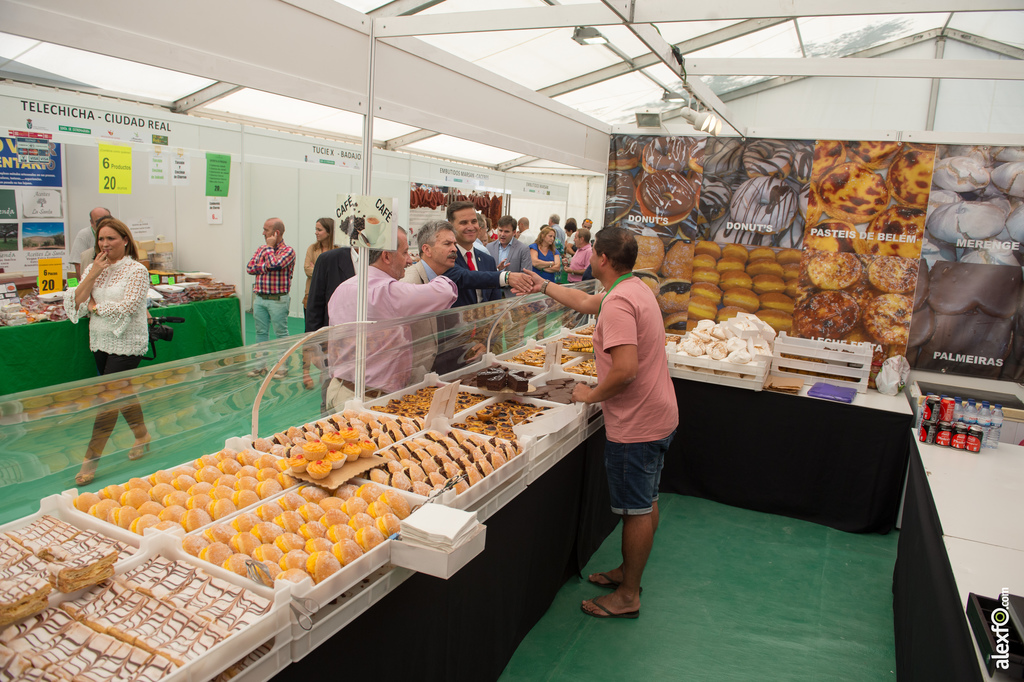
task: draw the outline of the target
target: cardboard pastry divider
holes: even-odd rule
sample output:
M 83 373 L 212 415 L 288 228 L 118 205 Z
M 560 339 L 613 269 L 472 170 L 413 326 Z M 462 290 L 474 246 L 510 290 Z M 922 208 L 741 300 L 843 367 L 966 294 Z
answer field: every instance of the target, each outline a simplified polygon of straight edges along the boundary
M 342 467 L 333 470 L 327 477 L 320 479 L 315 479 L 306 472 L 298 472 L 289 469 L 287 473 L 297 479 L 333 491 L 351 479 L 369 470 L 386 462 L 385 457 L 374 455 L 368 458 L 361 457 L 352 462 L 347 462 Z

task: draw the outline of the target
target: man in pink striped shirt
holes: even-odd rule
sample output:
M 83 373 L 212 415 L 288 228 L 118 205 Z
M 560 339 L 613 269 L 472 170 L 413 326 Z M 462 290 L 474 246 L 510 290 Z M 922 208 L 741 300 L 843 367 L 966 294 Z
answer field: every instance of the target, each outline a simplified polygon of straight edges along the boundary
M 365 373 L 366 397 L 372 398 L 404 388 L 410 382 L 413 356 L 412 335 L 408 324 L 394 324 L 389 321 L 449 308 L 457 298 L 458 288 L 452 280 L 442 275 L 424 284 L 414 284 L 400 281 L 407 266 L 412 264 L 406 231 L 399 227 L 397 251 L 361 250 L 369 259 L 367 286 L 367 320 L 379 323 L 368 326 L 366 338 L 367 357 Z M 353 324 L 332 331 L 329 346 L 331 381 L 327 389 L 326 404 L 328 413 L 340 410 L 354 394 L 354 367 L 356 332 Z M 350 278 L 337 287 L 328 304 L 329 325 L 333 326 L 356 321 L 356 313 L 358 278 Z

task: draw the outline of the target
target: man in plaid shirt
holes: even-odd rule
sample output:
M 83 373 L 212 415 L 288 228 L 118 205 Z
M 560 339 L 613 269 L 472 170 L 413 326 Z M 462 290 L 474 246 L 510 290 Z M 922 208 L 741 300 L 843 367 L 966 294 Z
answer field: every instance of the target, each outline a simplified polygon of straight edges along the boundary
M 289 307 L 289 293 L 296 259 L 294 249 L 286 245 L 283 238 L 285 227 L 280 218 L 270 218 L 264 224 L 262 232 L 267 244 L 259 247 L 247 266 L 247 272 L 256 277 L 253 293 L 253 314 L 255 322 L 256 343 L 269 340 L 269 327 L 273 324 L 275 336 L 280 338 L 288 335 L 287 322 Z M 264 374 L 266 369 L 255 371 L 249 374 Z M 277 375 L 287 376 L 286 370 L 280 370 Z

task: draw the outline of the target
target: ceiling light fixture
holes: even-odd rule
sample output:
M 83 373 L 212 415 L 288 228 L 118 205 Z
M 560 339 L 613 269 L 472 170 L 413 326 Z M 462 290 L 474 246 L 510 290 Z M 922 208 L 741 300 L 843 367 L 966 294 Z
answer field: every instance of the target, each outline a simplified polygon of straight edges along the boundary
M 684 94 L 667 90 L 665 90 L 662 97 L 662 101 L 667 102 L 686 101 L 686 97 Z
M 705 132 L 713 136 L 717 136 L 721 133 L 722 127 L 722 121 L 717 116 L 710 112 L 700 112 L 688 107 L 684 107 L 679 111 L 679 116 L 690 123 L 695 129 L 701 132 Z
M 635 112 L 636 127 L 641 128 L 654 128 L 659 129 L 662 127 L 661 114 L 657 112 L 643 111 L 645 112 Z
M 607 38 L 603 36 L 597 28 L 589 26 L 585 27 L 576 27 L 573 36 L 573 40 L 581 45 L 585 45 L 608 44 Z

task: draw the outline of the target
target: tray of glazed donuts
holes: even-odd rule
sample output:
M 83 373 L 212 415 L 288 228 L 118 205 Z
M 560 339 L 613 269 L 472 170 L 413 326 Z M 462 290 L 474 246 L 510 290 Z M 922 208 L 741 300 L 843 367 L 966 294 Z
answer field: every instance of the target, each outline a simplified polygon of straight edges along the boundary
M 447 431 L 429 430 L 419 437 L 415 436 L 384 449 L 380 453 L 389 461 L 368 473 L 371 482 L 413 493 L 419 503 L 425 502 L 427 497 L 442 494 L 449 489 L 454 491 L 455 499 L 444 504 L 461 509 L 467 509 L 502 484 L 519 476 L 524 469 L 526 460 L 517 440 L 482 435 L 453 428 Z
M 400 520 L 407 517 L 418 500 L 402 492 L 368 482 L 360 485 L 346 484 L 331 492 L 314 485 L 305 485 L 266 502 L 255 509 L 180 538 L 181 551 L 198 560 L 244 577 L 256 574 L 269 583 L 284 581 L 293 583 L 292 594 L 325 604 L 389 561 L 390 537 L 400 531 Z
M 17 669 L 25 679 L 97 679 L 190 680 L 211 679 L 238 662 L 241 655 L 280 637 L 288 639 L 290 586 L 283 584 L 275 590 L 213 567 L 209 571 L 193 566 L 175 545 L 177 538 L 169 533 L 150 531 L 130 565 L 119 565 L 114 575 L 96 585 L 65 596 L 62 601 L 5 629 L 0 636 L 0 643 L 15 654 L 5 664 L 7 672 Z

